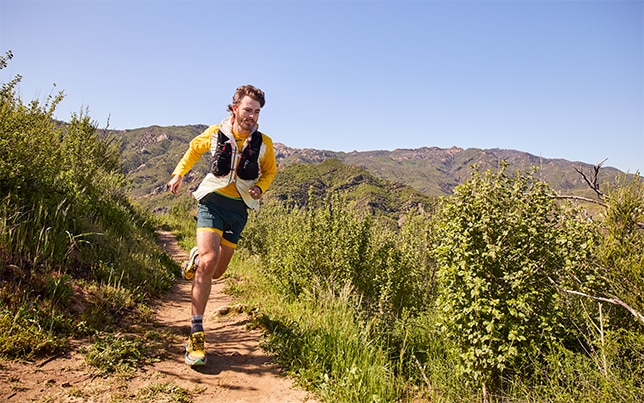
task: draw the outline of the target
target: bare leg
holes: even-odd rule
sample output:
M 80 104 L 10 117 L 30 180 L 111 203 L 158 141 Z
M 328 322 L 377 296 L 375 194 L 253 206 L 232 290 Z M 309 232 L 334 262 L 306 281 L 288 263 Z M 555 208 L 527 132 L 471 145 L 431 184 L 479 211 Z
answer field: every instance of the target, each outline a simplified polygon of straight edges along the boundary
M 221 245 L 220 246 L 219 256 L 212 279 L 218 279 L 224 274 L 227 269 L 232 257 L 235 249 L 229 246 Z
M 220 244 L 221 238 L 217 233 L 206 231 L 198 231 L 196 237 L 199 256 L 198 267 L 192 285 L 192 315 L 203 315 L 210 293 L 212 284 L 212 280 L 220 254 Z

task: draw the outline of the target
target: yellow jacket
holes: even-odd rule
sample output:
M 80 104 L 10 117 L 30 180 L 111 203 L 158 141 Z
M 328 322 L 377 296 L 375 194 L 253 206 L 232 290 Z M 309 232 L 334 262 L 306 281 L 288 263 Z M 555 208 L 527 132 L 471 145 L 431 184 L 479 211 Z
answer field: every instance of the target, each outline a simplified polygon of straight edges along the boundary
M 213 153 L 216 146 L 216 138 L 212 140 L 219 130 L 232 140 L 231 144 L 235 147 L 231 170 L 229 174 L 222 176 L 216 176 L 209 172 L 193 194 L 198 201 L 209 193 L 214 191 L 228 197 L 236 199 L 242 199 L 248 207 L 255 210 L 259 209 L 259 200 L 253 199 L 247 191 L 253 186 L 259 186 L 263 194 L 269 187 L 277 171 L 277 166 L 271 137 L 262 133 L 262 144 L 258 160 L 260 168 L 260 176 L 255 180 L 244 180 L 236 176 L 236 168 L 239 161 L 240 152 L 248 135 L 241 135 L 232 131 L 231 118 L 227 117 L 219 124 L 212 125 L 191 141 L 188 149 L 174 170 L 173 175 L 184 176 L 205 153 L 209 151 Z

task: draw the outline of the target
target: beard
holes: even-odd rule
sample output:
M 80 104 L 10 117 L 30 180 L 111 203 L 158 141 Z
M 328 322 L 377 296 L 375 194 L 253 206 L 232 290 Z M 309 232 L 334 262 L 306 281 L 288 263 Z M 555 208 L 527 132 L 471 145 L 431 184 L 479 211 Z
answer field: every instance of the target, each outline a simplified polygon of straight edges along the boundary
M 235 121 L 240 128 L 246 131 L 252 131 L 256 126 L 256 120 L 255 120 L 251 118 L 241 119 L 237 116 L 235 116 Z

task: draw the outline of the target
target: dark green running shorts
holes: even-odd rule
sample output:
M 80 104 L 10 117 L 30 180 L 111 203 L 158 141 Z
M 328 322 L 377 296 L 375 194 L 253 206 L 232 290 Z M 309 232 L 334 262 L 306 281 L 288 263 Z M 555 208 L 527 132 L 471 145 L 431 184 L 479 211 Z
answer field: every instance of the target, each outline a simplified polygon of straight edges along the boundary
M 222 238 L 222 244 L 228 246 L 235 248 L 239 240 L 242 231 L 246 224 L 248 217 L 248 210 L 246 205 L 242 199 L 233 199 L 217 193 L 213 192 L 207 195 L 199 201 L 197 217 L 197 231 L 210 231 L 218 233 Z

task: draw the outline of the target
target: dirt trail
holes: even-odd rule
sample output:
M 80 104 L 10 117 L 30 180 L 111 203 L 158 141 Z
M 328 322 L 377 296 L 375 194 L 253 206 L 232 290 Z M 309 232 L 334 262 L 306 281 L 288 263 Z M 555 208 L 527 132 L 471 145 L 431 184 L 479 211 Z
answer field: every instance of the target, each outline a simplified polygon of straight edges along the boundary
M 175 336 L 172 342 L 166 346 L 165 358 L 161 361 L 144 367 L 127 379 L 113 377 L 105 378 L 94 376 L 85 363 L 82 355 L 75 349 L 64 355 L 36 363 L 24 364 L 13 362 L 0 362 L 0 402 L 95 402 L 134 401 L 136 396 L 141 401 L 170 401 L 169 396 L 142 398 L 141 389 L 151 384 L 164 384 L 175 385 L 192 392 L 192 402 L 261 403 L 313 403 L 317 402 L 309 393 L 293 386 L 291 380 L 282 376 L 265 352 L 259 348 L 260 332 L 247 330 L 248 316 L 233 309 L 226 315 L 218 314 L 221 307 L 230 307 L 233 302 L 231 298 L 223 292 L 224 281 L 214 282 L 204 319 L 208 364 L 194 369 L 184 364 L 183 359 L 185 341 L 189 332 L 190 292 L 191 283 L 180 280 L 169 294 L 159 301 L 156 311 L 154 328 L 159 331 L 168 330 Z M 160 241 L 175 260 L 180 261 L 187 259 L 185 252 L 178 247 L 173 236 L 167 232 L 159 232 Z

